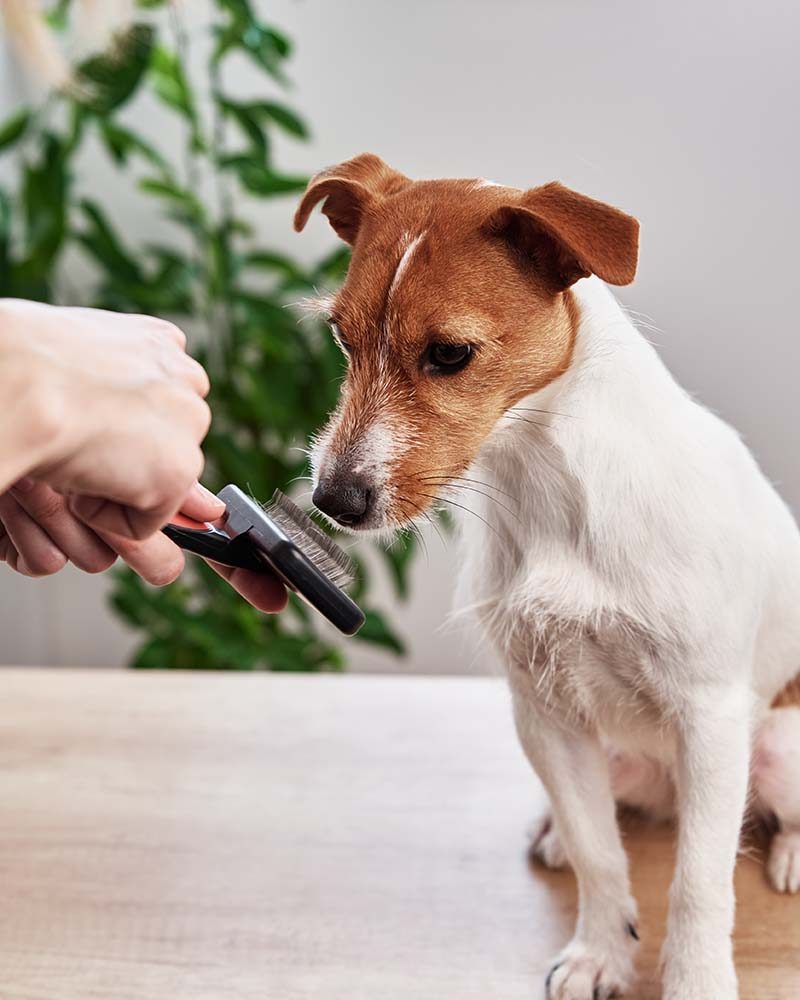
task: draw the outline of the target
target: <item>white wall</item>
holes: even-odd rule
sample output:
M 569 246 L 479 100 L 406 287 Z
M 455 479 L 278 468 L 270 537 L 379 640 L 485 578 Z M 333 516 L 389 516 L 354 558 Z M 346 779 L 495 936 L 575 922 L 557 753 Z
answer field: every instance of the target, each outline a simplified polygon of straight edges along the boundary
M 791 0 L 650 3 L 630 0 L 409 0 L 402 5 L 384 0 L 273 0 L 257 4 L 297 40 L 292 99 L 314 125 L 314 144 L 280 148 L 286 168 L 309 171 L 369 149 L 412 176 L 483 176 L 524 187 L 555 178 L 636 213 L 643 223 L 641 268 L 636 285 L 621 295 L 627 304 L 647 314 L 660 331 L 652 335 L 671 369 L 688 388 L 738 426 L 795 510 L 800 507 L 800 472 L 796 460 L 800 342 L 796 309 L 799 149 L 797 113 L 799 9 Z M 0 571 L 0 662 L 120 662 L 126 641 L 101 607 L 102 582 L 69 576 L 57 581 L 27 582 Z M 480 668 L 485 658 L 436 628 L 445 614 L 455 560 L 431 539 L 431 564 L 419 563 L 412 606 L 394 612 L 411 641 L 413 670 L 440 671 Z M 291 203 L 252 208 L 277 241 L 308 257 L 333 241 L 319 218 L 300 239 L 290 233 Z M 115 200 L 112 176 L 98 156 L 86 161 L 83 181 Z M 131 115 L 168 143 L 178 141 L 173 124 L 142 104 Z M 132 238 L 150 231 L 135 202 L 118 200 L 114 212 Z M 235 65 L 231 85 L 247 93 L 254 79 L 245 65 Z M 384 668 L 393 664 L 360 650 L 358 668 Z M 198 28 L 208 8 L 198 1 L 185 4 Z M 10 88 L 3 88 L 0 104 L 12 100 Z

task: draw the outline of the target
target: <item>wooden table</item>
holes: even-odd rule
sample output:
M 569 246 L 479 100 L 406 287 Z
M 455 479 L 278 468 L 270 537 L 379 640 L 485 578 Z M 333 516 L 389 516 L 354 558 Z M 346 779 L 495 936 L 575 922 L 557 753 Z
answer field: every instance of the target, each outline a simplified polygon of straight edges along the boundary
M 7 1000 L 538 1000 L 549 958 L 570 935 L 576 898 L 572 876 L 531 870 L 526 860 L 526 832 L 544 801 L 515 743 L 506 688 L 497 680 L 7 669 L 0 672 L 0 885 L 0 999 Z M 800 996 L 800 901 L 770 894 L 757 864 L 743 859 L 738 870 L 739 914 L 737 945 L 743 1000 L 794 1000 Z M 641 1000 L 654 1000 L 660 995 L 654 975 L 663 927 L 672 849 L 670 831 L 637 827 L 627 832 L 643 933 Z

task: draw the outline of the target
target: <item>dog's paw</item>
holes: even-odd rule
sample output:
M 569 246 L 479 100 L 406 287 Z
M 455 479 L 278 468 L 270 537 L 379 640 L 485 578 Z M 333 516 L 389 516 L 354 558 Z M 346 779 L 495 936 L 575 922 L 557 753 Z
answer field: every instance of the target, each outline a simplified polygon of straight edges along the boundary
M 569 863 L 560 837 L 551 816 L 547 814 L 539 823 L 531 835 L 529 854 L 532 859 L 552 870 L 561 870 L 569 867 Z
M 768 878 L 773 888 L 778 892 L 792 894 L 800 892 L 800 831 L 777 832 L 772 839 L 766 869 Z
M 557 959 L 546 980 L 546 1000 L 607 1000 L 623 996 L 634 981 L 634 969 L 630 949 L 623 948 L 616 952 L 605 952 L 590 947 L 579 941 L 574 941 L 568 945 Z

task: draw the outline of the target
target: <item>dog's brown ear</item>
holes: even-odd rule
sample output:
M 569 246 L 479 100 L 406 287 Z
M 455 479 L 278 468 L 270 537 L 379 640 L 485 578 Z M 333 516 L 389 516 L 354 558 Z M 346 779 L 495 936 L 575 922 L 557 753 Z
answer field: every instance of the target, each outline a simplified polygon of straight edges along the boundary
M 637 268 L 639 224 L 637 220 L 617 209 L 578 193 L 556 182 L 525 191 L 519 203 L 506 205 L 494 211 L 488 222 L 488 231 L 504 238 L 558 290 L 567 288 L 580 278 L 594 274 L 613 285 L 625 285 L 633 281 Z
M 410 182 L 408 178 L 391 168 L 375 154 L 365 153 L 321 172 L 311 179 L 294 216 L 294 228 L 298 233 L 303 229 L 314 206 L 324 199 L 322 210 L 341 239 L 352 245 L 355 241 L 364 213 L 386 196 L 399 190 Z

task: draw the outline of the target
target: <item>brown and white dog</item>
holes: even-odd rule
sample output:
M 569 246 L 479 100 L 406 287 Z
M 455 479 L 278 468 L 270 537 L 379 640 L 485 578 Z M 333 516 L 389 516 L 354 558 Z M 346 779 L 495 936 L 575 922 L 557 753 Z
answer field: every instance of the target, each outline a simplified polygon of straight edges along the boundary
M 339 406 L 314 446 L 315 504 L 338 524 L 357 531 L 387 532 L 426 516 L 431 505 L 449 501 L 478 515 L 463 518 L 462 598 L 505 656 L 521 744 L 552 799 L 552 818 L 534 845 L 544 862 L 568 860 L 578 877 L 580 905 L 576 934 L 555 961 L 547 982 L 548 997 L 560 1000 L 604 1000 L 630 987 L 638 935 L 626 861 L 615 818 L 615 796 L 663 815 L 675 806 L 680 819 L 678 856 L 663 956 L 666 1000 L 734 1000 L 738 994 L 730 939 L 734 916 L 733 871 L 749 787 L 755 809 L 778 819 L 767 868 L 778 891 L 800 890 L 800 709 L 770 706 L 800 668 L 800 536 L 790 514 L 735 433 L 680 388 L 605 286 L 632 282 L 637 265 L 638 223 L 615 209 L 554 183 L 523 191 L 478 180 L 412 181 L 368 153 L 316 175 L 300 203 L 294 224 L 301 230 L 317 202 L 337 233 L 354 248 L 345 286 L 322 306 L 349 364 Z

